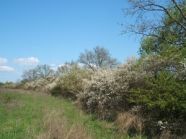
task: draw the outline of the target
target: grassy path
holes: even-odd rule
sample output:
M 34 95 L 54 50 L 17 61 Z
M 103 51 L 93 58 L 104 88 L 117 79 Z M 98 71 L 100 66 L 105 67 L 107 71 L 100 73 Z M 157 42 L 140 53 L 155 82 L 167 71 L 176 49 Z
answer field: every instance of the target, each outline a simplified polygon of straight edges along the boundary
M 122 136 L 117 133 L 115 129 L 113 124 L 103 121 L 96 120 L 92 116 L 85 114 L 78 109 L 77 109 L 75 105 L 71 102 L 67 100 L 57 98 L 42 94 L 36 93 L 32 93 L 16 92 L 8 91 L 0 94 L 0 139 L 45 139 L 77 139 L 122 139 L 129 138 L 126 136 Z

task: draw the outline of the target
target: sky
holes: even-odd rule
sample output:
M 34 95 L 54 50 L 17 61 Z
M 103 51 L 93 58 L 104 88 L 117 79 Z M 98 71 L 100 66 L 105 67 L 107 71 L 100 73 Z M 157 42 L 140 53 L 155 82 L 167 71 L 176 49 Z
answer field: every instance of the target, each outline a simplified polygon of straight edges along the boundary
M 56 67 L 68 61 L 77 60 L 79 56 L 85 49 L 90 50 L 97 46 L 102 46 L 109 50 L 111 56 L 118 59 L 118 61 L 123 62 L 128 58 L 132 56 L 137 56 L 140 43 L 136 36 L 128 35 L 122 35 L 123 28 L 120 24 L 126 23 L 132 20 L 124 15 L 122 11 L 125 8 L 129 6 L 126 0 L 0 0 L 0 81 L 4 82 L 7 81 L 16 81 L 20 79 L 22 72 L 39 64 L 47 64 L 52 67 Z

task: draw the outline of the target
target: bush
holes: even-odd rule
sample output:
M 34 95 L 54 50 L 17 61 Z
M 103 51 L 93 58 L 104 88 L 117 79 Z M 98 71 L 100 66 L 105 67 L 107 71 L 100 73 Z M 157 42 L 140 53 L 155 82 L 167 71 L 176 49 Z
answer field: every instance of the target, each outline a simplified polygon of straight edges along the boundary
M 184 83 L 180 81 L 177 81 L 171 73 L 162 71 L 155 77 L 150 77 L 145 80 L 145 87 L 141 88 L 140 87 L 134 91 L 133 97 L 132 97 L 134 101 L 139 103 L 140 104 L 147 106 L 148 109 L 155 109 L 155 108 L 160 110 L 163 111 L 168 114 L 174 112 L 174 111 L 178 112 L 178 111 L 182 112 L 186 112 L 186 101 L 185 103 L 186 97 L 186 87 Z
M 51 93 L 51 89 L 52 90 L 56 87 L 58 82 L 58 78 L 55 79 L 54 77 L 54 79 L 50 81 L 42 87 L 42 91 L 43 91 L 50 94 Z
M 141 69 L 145 72 L 147 76 L 144 76 L 143 84 L 137 86 L 133 86 L 130 90 L 131 94 L 129 101 L 131 103 L 135 106 L 136 105 L 140 105 L 143 109 L 142 113 L 145 118 L 145 128 L 152 129 L 145 132 L 153 135 L 163 132 L 162 130 L 169 130 L 174 134 L 181 134 L 185 132 L 185 128 L 184 124 L 186 120 L 184 116 L 186 113 L 186 87 L 185 83 L 184 76 L 179 76 L 184 74 L 184 72 L 179 73 L 185 69 L 178 63 L 175 68 L 173 59 L 163 58 L 159 56 L 153 56 L 155 57 L 149 56 L 144 58 L 140 59 L 137 68 Z M 158 124 L 159 120 L 164 122 L 162 123 L 169 123 L 162 129 Z
M 186 104 L 185 102 L 186 98 L 186 86 L 184 80 L 178 80 L 176 74 L 169 69 L 166 68 L 166 61 L 158 62 L 150 57 L 146 57 L 145 59 L 137 60 L 133 59 L 129 61 L 115 70 L 100 70 L 96 72 L 92 75 L 91 80 L 87 80 L 85 83 L 85 88 L 84 92 L 79 95 L 79 101 L 83 109 L 88 112 L 94 114 L 101 119 L 114 120 L 118 113 L 129 111 L 134 107 L 139 106 L 141 115 L 145 119 L 143 122 L 144 128 L 144 132 L 150 135 L 156 135 L 162 132 L 162 127 L 157 125 L 159 121 L 163 121 L 163 123 L 168 123 L 165 128 L 175 133 L 184 133 L 185 129 L 184 122 L 185 124 Z M 164 67 L 159 65 L 164 65 Z
M 84 90 L 84 80 L 90 78 L 91 72 L 88 70 L 83 69 L 77 66 L 78 65 L 73 65 L 73 67 L 69 67 L 71 68 L 61 76 L 59 77 L 58 82 L 55 87 L 51 90 L 51 93 L 54 94 L 62 95 L 62 96 L 67 98 L 76 99 L 78 94 Z
M 117 104 L 115 104 L 121 100 L 121 98 L 119 95 L 115 94 L 115 84 L 113 76 L 113 72 L 109 70 L 101 70 L 97 72 L 96 72 L 89 81 L 86 82 L 86 86 L 84 92 L 80 94 L 80 100 L 79 100 L 81 104 L 83 109 L 87 111 L 87 112 L 94 113 L 100 118 L 103 119 L 107 119 L 111 118 L 114 113 L 112 110 L 114 109 Z
M 21 86 L 23 89 L 34 90 L 47 92 L 48 91 L 46 87 L 50 84 L 55 81 L 55 78 L 50 78 L 52 77 L 48 78 L 50 77 L 46 78 L 40 78 L 36 80 L 32 81 L 25 81 Z
M 135 70 L 134 66 L 136 63 L 136 59 L 131 59 L 133 60 L 129 60 L 127 64 L 125 64 L 116 70 L 100 70 L 95 73 L 90 80 L 86 82 L 86 86 L 84 92 L 80 94 L 80 101 L 82 108 L 88 112 L 96 114 L 98 118 L 112 120 L 116 118 L 117 112 L 123 111 L 129 109 L 130 104 L 128 100 L 130 95 L 130 88 L 140 83 L 143 78 L 145 74 L 141 71 L 140 74 Z

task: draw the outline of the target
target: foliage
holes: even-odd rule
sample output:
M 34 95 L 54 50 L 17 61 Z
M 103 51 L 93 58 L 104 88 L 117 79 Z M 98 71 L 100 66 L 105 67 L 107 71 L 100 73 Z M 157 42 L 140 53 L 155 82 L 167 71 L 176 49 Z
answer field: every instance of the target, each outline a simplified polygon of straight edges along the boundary
M 55 78 L 42 78 L 32 81 L 28 81 L 22 82 L 24 83 L 20 85 L 22 86 L 18 85 L 19 86 L 18 88 L 20 87 L 24 89 L 33 90 L 43 91 L 48 92 L 51 88 L 51 84 L 54 83 L 55 85 Z
M 102 71 L 97 71 L 92 77 L 90 81 L 86 81 L 86 84 L 85 91 L 79 95 L 80 99 L 79 100 L 82 106 L 82 108 L 88 112 L 95 114 L 100 118 L 103 119 L 108 119 L 112 118 L 114 113 L 113 111 L 114 107 L 119 101 L 120 100 L 121 102 L 121 98 L 118 94 L 118 97 L 115 93 L 115 87 L 116 83 L 114 81 L 113 75 L 112 71 L 104 70 L 100 70 Z
M 171 58 L 164 57 L 159 55 L 149 55 L 141 58 L 136 66 L 138 69 L 142 69 L 146 74 L 146 75 L 141 85 L 134 86 L 130 89 L 131 95 L 129 100 L 132 105 L 136 106 L 141 106 L 143 115 L 146 120 L 145 129 L 150 128 L 146 133 L 150 134 L 152 133 L 151 137 L 162 131 L 160 127 L 156 126 L 158 124 L 152 124 L 162 120 L 168 122 L 166 129 L 170 131 L 175 134 L 180 134 L 185 132 L 183 127 L 185 119 L 184 116 L 186 113 L 186 102 L 185 104 L 186 96 L 186 86 L 184 78 L 184 67 L 184 63 L 177 63 L 174 56 Z
M 160 71 L 156 77 L 148 77 L 145 81 L 145 85 L 142 87 L 138 87 L 134 93 L 132 99 L 133 102 L 138 103 L 142 105 L 144 105 L 149 109 L 156 109 L 165 112 L 166 115 L 164 115 L 165 117 L 171 114 L 176 113 L 185 113 L 186 111 L 186 101 L 185 103 L 186 97 L 186 87 L 184 83 L 185 82 L 183 82 L 176 80 L 172 74 L 168 72 L 162 71 L 161 73 Z
M 80 96 L 80 102 L 83 108 L 84 109 L 89 112 L 92 113 L 96 114 L 99 118 L 104 119 L 108 119 L 113 120 L 115 117 L 118 111 L 123 111 L 129 108 L 129 103 L 128 99 L 130 95 L 130 88 L 140 84 L 142 81 L 145 75 L 145 73 L 141 72 L 140 73 L 134 70 L 132 70 L 134 65 L 137 61 L 134 59 L 128 61 L 128 63 L 115 70 L 100 70 L 93 74 L 92 78 L 86 82 L 86 86 L 84 91 Z
M 143 37 L 150 36 L 151 39 L 149 41 L 154 42 L 150 44 L 154 46 L 155 47 L 148 47 L 158 52 L 161 48 L 164 48 L 160 45 L 164 44 L 168 44 L 168 47 L 174 45 L 179 47 L 185 45 L 186 41 L 185 35 L 186 29 L 186 5 L 186 1 L 184 0 L 168 0 L 167 2 L 156 0 L 128 0 L 130 5 L 130 7 L 125 14 L 135 17 L 137 22 L 131 23 L 127 30 L 136 34 L 142 35 Z M 148 16 L 151 15 L 153 16 Z
M 57 85 L 51 90 L 51 93 L 54 95 L 61 95 L 68 98 L 75 99 L 76 99 L 78 93 L 83 92 L 84 83 L 84 79 L 89 79 L 90 77 L 91 72 L 82 68 L 75 64 L 75 65 L 70 66 L 62 75 L 62 76 L 59 77 Z

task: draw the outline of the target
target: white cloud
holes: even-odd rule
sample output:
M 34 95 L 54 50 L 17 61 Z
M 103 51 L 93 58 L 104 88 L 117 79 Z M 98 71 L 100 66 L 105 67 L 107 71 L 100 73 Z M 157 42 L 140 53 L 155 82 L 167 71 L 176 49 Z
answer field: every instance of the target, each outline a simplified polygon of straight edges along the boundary
M 7 63 L 9 61 L 5 58 L 0 57 L 0 65 L 3 65 Z
M 6 58 L 4 58 L 0 57 L 0 72 L 12 72 L 16 70 L 12 67 L 8 66 L 6 66 L 6 65 L 8 61 Z
M 15 69 L 9 66 L 1 66 L 0 64 L 0 72 L 11 72 L 15 71 Z
M 27 58 L 19 58 L 15 59 L 15 63 L 22 65 L 37 65 L 39 63 L 39 59 L 35 57 L 29 57 Z

